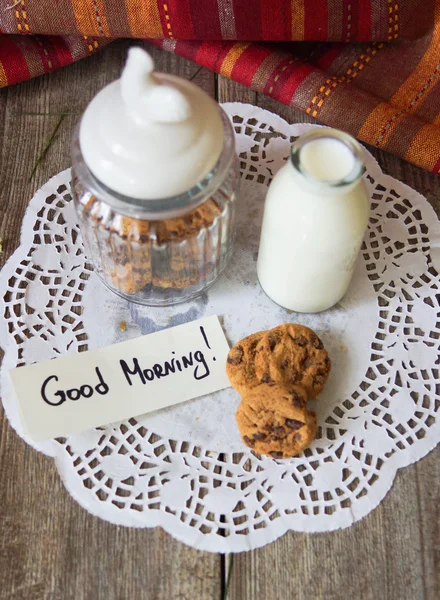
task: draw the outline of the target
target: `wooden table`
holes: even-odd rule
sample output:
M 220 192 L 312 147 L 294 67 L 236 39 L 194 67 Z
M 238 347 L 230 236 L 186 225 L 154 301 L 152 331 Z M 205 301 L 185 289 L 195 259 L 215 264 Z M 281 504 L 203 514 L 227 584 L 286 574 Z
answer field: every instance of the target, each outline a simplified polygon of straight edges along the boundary
M 181 599 L 200 600 L 221 599 L 225 584 L 226 557 L 194 550 L 178 542 L 159 528 L 139 530 L 117 527 L 88 514 L 67 493 L 51 459 L 34 451 L 21 440 L 3 417 L 1 424 L 0 455 L 0 599 L 5 600 L 98 600 Z M 229 588 L 229 600 L 385 600 L 438 600 L 440 596 L 440 447 L 426 458 L 398 473 L 391 491 L 376 510 L 348 530 L 312 535 L 291 532 L 269 546 L 235 556 Z M 61 124 L 56 138 L 35 176 L 29 180 L 31 170 L 47 143 L 59 119 L 55 116 L 35 116 L 23 114 L 30 112 L 82 111 L 99 89 L 119 76 L 129 43 L 122 40 L 86 60 L 46 76 L 0 91 L 0 130 L 1 150 L 0 173 L 0 236 L 3 245 L 0 267 L 18 245 L 20 225 L 28 202 L 36 190 L 50 177 L 70 165 L 69 144 L 76 116 L 67 116 Z M 203 69 L 193 80 L 218 100 L 247 102 L 272 110 L 291 122 L 308 120 L 303 115 Z M 440 179 L 385 153 L 372 150 L 383 169 L 423 193 L 440 213 Z M 189 78 L 197 72 L 197 65 L 152 48 L 158 69 Z

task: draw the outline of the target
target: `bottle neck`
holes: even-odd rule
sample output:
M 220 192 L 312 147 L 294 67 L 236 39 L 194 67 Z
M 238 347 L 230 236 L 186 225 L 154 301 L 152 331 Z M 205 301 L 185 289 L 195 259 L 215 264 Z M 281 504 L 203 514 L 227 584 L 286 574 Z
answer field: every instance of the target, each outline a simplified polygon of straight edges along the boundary
M 314 129 L 299 137 L 292 146 L 289 162 L 294 176 L 300 186 L 311 193 L 327 195 L 344 195 L 351 191 L 359 182 L 365 170 L 364 153 L 362 146 L 351 136 L 341 131 L 323 127 L 318 129 Z

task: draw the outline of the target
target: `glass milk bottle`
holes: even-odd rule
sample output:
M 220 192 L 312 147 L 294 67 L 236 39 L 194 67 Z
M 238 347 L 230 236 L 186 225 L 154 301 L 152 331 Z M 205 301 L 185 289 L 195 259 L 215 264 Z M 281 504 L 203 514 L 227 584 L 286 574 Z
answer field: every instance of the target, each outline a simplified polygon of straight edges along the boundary
M 300 136 L 292 146 L 290 158 L 275 176 L 268 190 L 265 207 L 257 268 L 259 281 L 266 294 L 277 304 L 294 311 L 312 313 L 326 310 L 341 300 L 348 288 L 369 219 L 370 201 L 362 175 L 365 171 L 363 150 L 356 140 L 343 132 L 327 128 L 318 128 Z

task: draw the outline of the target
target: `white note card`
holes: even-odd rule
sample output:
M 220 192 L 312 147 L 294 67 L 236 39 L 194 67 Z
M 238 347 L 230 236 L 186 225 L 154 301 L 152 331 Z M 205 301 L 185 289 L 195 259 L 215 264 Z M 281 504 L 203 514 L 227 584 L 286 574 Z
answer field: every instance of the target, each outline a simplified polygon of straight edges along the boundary
M 42 441 L 133 417 L 173 405 L 223 389 L 230 386 L 225 369 L 229 346 L 217 316 L 212 316 L 107 347 L 11 370 L 10 375 L 19 406 L 24 429 L 34 441 Z

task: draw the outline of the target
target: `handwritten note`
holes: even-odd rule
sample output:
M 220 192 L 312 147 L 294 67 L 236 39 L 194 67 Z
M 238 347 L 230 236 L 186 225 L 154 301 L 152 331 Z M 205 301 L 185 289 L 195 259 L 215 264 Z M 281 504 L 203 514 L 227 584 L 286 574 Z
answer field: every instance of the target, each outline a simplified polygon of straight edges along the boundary
M 230 385 L 225 372 L 225 365 L 229 347 L 217 317 L 213 316 L 107 347 L 11 370 L 10 375 L 19 406 L 24 429 L 30 437 L 36 441 L 63 436 L 82 430 L 129 418 L 176 404 L 226 388 Z

